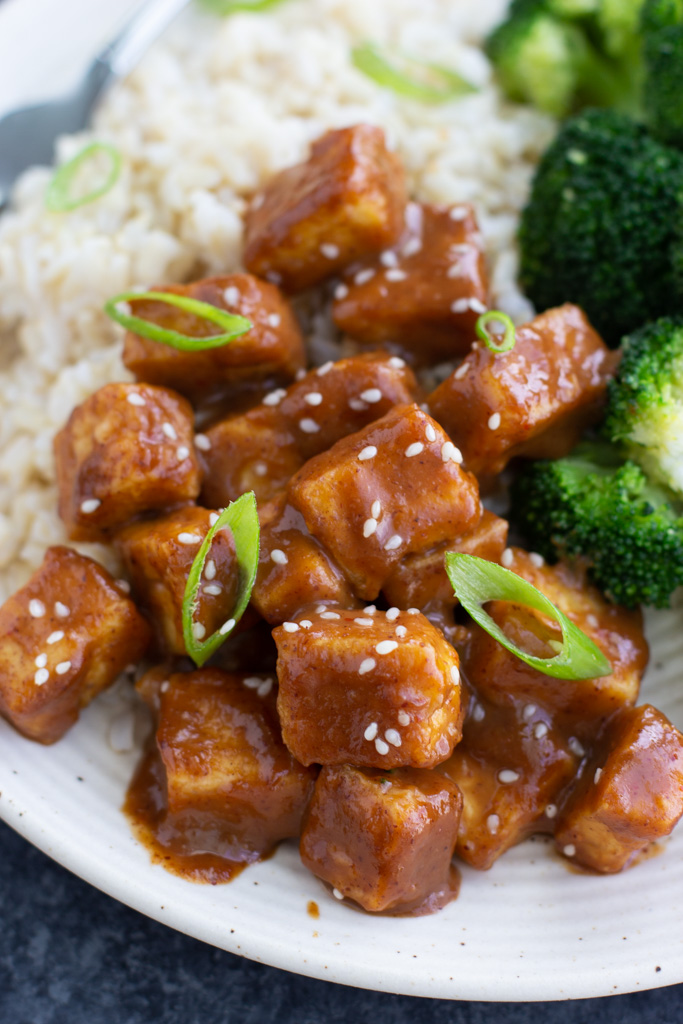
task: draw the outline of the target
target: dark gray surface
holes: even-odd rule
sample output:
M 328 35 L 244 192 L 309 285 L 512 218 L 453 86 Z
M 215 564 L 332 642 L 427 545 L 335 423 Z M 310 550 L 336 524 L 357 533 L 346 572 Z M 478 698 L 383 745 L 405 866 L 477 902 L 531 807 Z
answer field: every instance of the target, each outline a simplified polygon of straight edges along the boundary
M 593 1024 L 597 1016 L 602 1024 L 680 1024 L 683 1019 L 683 985 L 600 1000 L 580 1000 L 569 1003 L 497 1004 L 436 1001 L 374 993 L 303 978 L 241 959 L 173 931 L 125 907 L 74 877 L 0 822 L 0 1024 L 348 1024 L 452 1024 L 524 1024 L 539 1021 L 548 1024 Z

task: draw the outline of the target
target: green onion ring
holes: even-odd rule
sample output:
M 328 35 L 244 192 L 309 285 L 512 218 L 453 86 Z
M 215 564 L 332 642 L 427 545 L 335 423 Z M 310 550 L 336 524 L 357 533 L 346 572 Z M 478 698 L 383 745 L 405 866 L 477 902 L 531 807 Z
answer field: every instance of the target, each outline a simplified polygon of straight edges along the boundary
M 194 560 L 187 579 L 182 606 L 182 617 L 183 635 L 186 651 L 198 667 L 202 666 L 230 635 L 248 605 L 256 576 L 259 561 L 260 529 L 254 492 L 247 492 L 226 508 L 208 532 Z M 205 563 L 215 534 L 224 527 L 228 527 L 232 533 L 240 576 L 239 594 L 232 616 L 213 634 L 205 641 L 198 640 L 193 633 L 194 617 L 198 602 L 198 594 Z
M 48 211 L 56 213 L 68 212 L 98 199 L 110 191 L 118 179 L 122 168 L 122 158 L 120 152 L 111 144 L 100 142 L 93 142 L 82 149 L 77 155 L 57 169 L 47 187 L 45 194 L 45 205 Z M 102 185 L 81 197 L 70 197 L 70 190 L 76 176 L 84 163 L 100 154 L 105 154 L 110 159 L 110 169 Z
M 507 314 L 494 310 L 489 310 L 478 317 L 476 324 L 476 333 L 490 351 L 497 353 L 507 352 L 514 348 L 516 341 L 516 335 L 515 326 L 512 320 Z M 505 329 L 501 341 L 497 341 L 487 328 L 490 322 L 501 323 Z
M 202 6 L 214 13 L 221 16 L 226 16 L 238 12 L 261 12 L 276 6 L 284 1 L 282 0 L 201 0 Z
M 450 552 L 445 555 L 446 570 L 455 594 L 464 608 L 483 629 L 509 651 L 528 665 L 549 676 L 570 680 L 591 679 L 611 674 L 613 668 L 604 653 L 539 590 L 523 578 L 495 563 L 464 553 Z M 524 605 L 552 618 L 562 629 L 562 643 L 556 657 L 546 659 L 530 655 L 515 644 L 483 609 L 482 605 L 493 600 L 502 600 Z
M 369 42 L 352 49 L 351 57 L 352 63 L 355 67 L 382 87 L 392 90 L 399 95 L 427 103 L 439 103 L 446 102 L 465 93 L 477 91 L 475 87 L 455 72 L 439 65 L 424 62 L 400 55 L 392 56 L 383 52 L 377 45 Z M 396 61 L 415 69 L 415 76 L 401 71 Z M 422 79 L 428 72 L 439 84 L 431 85 Z
M 174 293 L 153 291 L 145 292 L 134 292 L 130 291 L 115 296 L 104 305 L 104 310 L 108 316 L 128 330 L 144 338 L 161 343 L 182 351 L 196 351 L 216 348 L 226 344 L 250 330 L 253 325 L 248 319 L 235 314 L 230 314 L 209 303 Z M 148 320 L 121 311 L 116 307 L 121 303 L 137 300 L 159 301 L 175 307 L 216 324 L 223 328 L 223 333 L 199 338 L 195 338 L 173 330 L 165 328 Z

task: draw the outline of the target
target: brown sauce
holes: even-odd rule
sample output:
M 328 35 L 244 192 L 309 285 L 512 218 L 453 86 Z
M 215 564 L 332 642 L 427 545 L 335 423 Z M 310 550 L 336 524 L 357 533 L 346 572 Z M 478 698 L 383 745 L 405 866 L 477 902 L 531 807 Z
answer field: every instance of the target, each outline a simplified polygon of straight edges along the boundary
M 312 900 L 307 902 L 307 912 L 311 918 L 315 919 L 319 919 L 320 915 L 319 905 L 314 901 Z

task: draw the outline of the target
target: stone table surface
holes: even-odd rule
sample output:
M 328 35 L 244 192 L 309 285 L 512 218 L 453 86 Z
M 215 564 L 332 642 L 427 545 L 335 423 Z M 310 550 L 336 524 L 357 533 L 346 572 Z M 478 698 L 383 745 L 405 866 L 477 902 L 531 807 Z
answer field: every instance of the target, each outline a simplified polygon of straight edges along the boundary
M 0 822 L 0 1024 L 329 1024 L 506 1024 L 522 1024 L 539 1020 L 546 1024 L 604 1024 L 680 1024 L 683 1020 L 683 985 L 596 1000 L 555 1003 L 512 1003 L 452 1002 L 370 992 L 305 978 L 245 960 L 182 935 L 116 902 L 63 869 Z

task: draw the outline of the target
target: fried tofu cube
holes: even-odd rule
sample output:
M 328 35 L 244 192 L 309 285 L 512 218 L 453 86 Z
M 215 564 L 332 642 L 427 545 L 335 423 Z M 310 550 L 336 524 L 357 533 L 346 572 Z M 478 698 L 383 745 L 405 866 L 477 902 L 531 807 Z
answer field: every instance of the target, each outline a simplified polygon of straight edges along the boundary
M 310 605 L 325 601 L 348 609 L 359 605 L 345 577 L 324 549 L 309 533 L 300 514 L 286 503 L 286 496 L 282 495 L 259 509 L 261 536 L 258 571 L 251 597 L 252 604 L 267 621 L 275 625 L 295 617 L 298 612 Z
M 278 173 L 253 200 L 246 218 L 244 263 L 249 271 L 283 286 L 286 291 L 295 292 L 311 286 L 335 273 L 353 261 L 393 244 L 401 231 L 406 198 L 403 167 L 397 157 L 387 149 L 382 128 L 361 124 L 330 131 L 313 143 L 308 160 Z
M 429 397 L 429 410 L 463 452 L 465 466 L 478 476 L 498 474 L 515 455 L 536 458 L 556 458 L 565 455 L 574 447 L 585 428 L 599 418 L 608 382 L 616 365 L 616 355 L 610 352 L 577 306 L 567 304 L 542 314 L 516 331 L 516 342 L 512 351 L 493 353 L 485 345 L 477 344 L 463 362 Z
M 0 713 L 23 735 L 44 744 L 54 743 L 77 721 L 81 709 L 112 683 L 128 663 L 135 662 L 145 653 L 150 637 L 149 627 L 118 583 L 97 563 L 65 547 L 49 547 L 42 564 L 26 585 L 6 601 L 0 610 Z
M 204 451 L 200 453 L 205 478 L 204 497 L 207 504 L 217 507 L 225 505 L 246 490 L 254 490 L 257 500 L 266 501 L 275 496 L 307 459 L 327 449 L 338 440 L 381 417 L 395 405 L 413 401 L 417 392 L 417 381 L 402 359 L 382 353 L 372 353 L 325 364 L 284 389 L 277 389 L 266 395 L 261 405 L 241 416 L 230 417 L 217 423 L 207 431 Z
M 356 340 L 375 345 L 391 342 L 406 351 L 414 362 L 426 362 L 450 359 L 468 352 L 474 337 L 477 317 L 487 309 L 488 282 L 480 234 L 473 210 L 467 205 L 441 206 L 411 202 L 407 205 L 404 230 L 398 242 L 376 257 L 364 260 L 347 269 L 333 303 L 333 318 L 338 327 Z
M 329 607 L 322 612 L 308 611 L 272 631 L 278 648 L 277 672 L 279 683 L 278 707 L 285 743 L 302 764 L 353 764 L 367 768 L 432 767 L 449 757 L 461 734 L 461 711 L 458 654 L 420 612 L 377 612 L 371 607 L 361 612 Z
M 479 699 L 472 701 L 463 729 L 463 738 L 454 751 L 452 757 L 438 768 L 462 790 L 464 803 L 456 852 L 475 869 L 486 870 L 507 850 L 535 832 L 550 831 L 560 796 L 574 777 L 579 765 L 580 755 L 572 751 L 566 737 L 544 708 L 519 702 L 511 709 L 497 707 Z
M 594 730 L 597 723 L 623 706 L 635 703 L 649 655 L 640 611 L 631 611 L 608 602 L 596 588 L 588 585 L 583 570 L 560 563 L 552 567 L 544 564 L 541 557 L 513 548 L 504 560 L 507 566 L 542 592 L 600 648 L 610 661 L 613 669 L 611 675 L 585 680 L 564 680 L 551 677 L 529 666 L 508 651 L 478 626 L 474 626 L 465 662 L 467 677 L 479 692 L 493 703 L 504 706 L 520 700 L 544 706 L 562 719 L 573 734 L 581 736 L 584 729 Z M 493 602 L 487 604 L 487 611 L 504 632 L 522 648 L 539 657 L 553 657 L 555 653 L 549 641 L 562 640 L 558 626 L 528 608 L 508 602 Z
M 136 601 L 147 613 L 154 626 L 157 646 L 161 654 L 186 654 L 182 623 L 183 600 L 188 576 L 194 560 L 210 528 L 212 512 L 204 508 L 189 506 L 154 520 L 147 520 L 133 524 L 117 535 L 116 545 L 123 559 Z M 236 604 L 239 588 L 239 571 L 232 534 L 229 530 L 219 530 L 215 535 L 205 563 L 194 619 L 200 638 L 211 635 L 228 620 Z
M 308 529 L 330 552 L 349 579 L 356 593 L 364 599 L 374 599 L 401 559 L 412 552 L 424 550 L 467 531 L 477 523 L 481 515 L 477 481 L 454 461 L 454 447 L 437 423 L 416 405 L 396 407 L 380 420 L 336 443 L 332 448 L 308 461 L 288 484 L 289 502 L 302 513 Z
M 298 836 L 303 813 L 312 791 L 315 773 L 297 763 L 282 743 L 275 704 L 274 679 L 266 675 L 248 676 L 207 668 L 194 672 L 172 674 L 160 687 L 155 757 L 162 798 L 155 829 L 170 850 L 178 854 L 213 854 L 235 863 L 254 862 L 282 839 Z
M 558 849 L 571 860 L 593 870 L 608 873 L 617 872 L 628 866 L 639 852 L 652 842 L 668 835 L 683 814 L 683 737 L 664 715 L 649 704 L 638 707 L 622 709 L 607 725 L 578 783 L 558 817 L 555 836 Z
M 462 805 L 462 797 L 455 785 L 435 772 L 406 768 L 383 772 L 346 766 L 324 767 L 320 773 L 302 831 L 300 851 L 304 865 L 335 889 L 335 893 L 353 900 L 368 911 L 429 913 L 439 909 L 458 894 L 457 875 L 451 865 Z
M 209 349 L 185 351 L 128 332 L 124 342 L 123 362 L 139 381 L 172 388 L 194 401 L 209 400 L 217 395 L 249 383 L 271 380 L 281 383 L 288 383 L 305 364 L 304 343 L 298 324 L 288 302 L 275 286 L 248 274 L 233 274 L 198 281 L 185 285 L 163 286 L 155 290 L 183 296 L 210 304 L 226 312 L 243 316 L 253 324 L 251 329 L 224 345 Z M 218 325 L 160 301 L 136 299 L 130 303 L 133 314 L 160 326 L 199 339 L 222 331 Z
M 400 561 L 383 587 L 383 592 L 390 604 L 403 608 L 412 607 L 423 609 L 441 604 L 455 606 L 458 602 L 445 569 L 445 555 L 449 552 L 461 552 L 474 555 L 498 563 L 506 546 L 508 531 L 508 522 L 485 508 L 480 520 L 472 529 L 454 540 L 445 542 L 430 550 L 409 555 Z
M 164 511 L 193 502 L 200 490 L 200 469 L 194 445 L 192 408 L 184 398 L 167 389 L 148 385 L 116 383 L 103 386 L 73 411 L 66 425 L 55 438 L 56 471 L 59 496 L 59 513 L 72 539 L 99 540 L 115 529 L 144 513 Z

